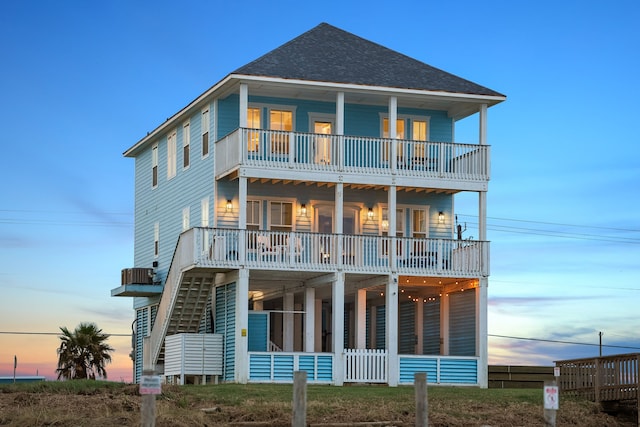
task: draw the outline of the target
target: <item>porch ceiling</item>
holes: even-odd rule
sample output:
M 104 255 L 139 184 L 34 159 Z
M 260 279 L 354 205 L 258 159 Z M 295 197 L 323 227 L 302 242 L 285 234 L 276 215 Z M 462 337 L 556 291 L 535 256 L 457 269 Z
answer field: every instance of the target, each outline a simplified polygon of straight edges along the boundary
M 337 184 L 334 182 L 320 182 L 297 180 L 274 178 L 260 178 L 254 177 L 249 179 L 249 183 L 274 184 L 278 184 L 298 186 L 298 185 L 322 187 L 332 188 Z M 398 187 L 397 191 L 421 193 L 420 192 L 438 194 L 454 194 L 460 191 L 457 190 L 449 189 L 441 189 L 406 186 L 408 187 Z M 354 184 L 344 183 L 344 189 L 363 190 L 383 190 L 388 191 L 388 186 L 371 184 Z M 230 179 L 234 179 L 239 176 L 235 173 Z

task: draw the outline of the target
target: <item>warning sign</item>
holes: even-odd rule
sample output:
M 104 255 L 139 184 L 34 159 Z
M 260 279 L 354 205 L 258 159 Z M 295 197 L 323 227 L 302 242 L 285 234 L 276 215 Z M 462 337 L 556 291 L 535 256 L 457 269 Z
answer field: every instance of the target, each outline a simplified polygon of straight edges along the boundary
M 556 386 L 548 386 L 544 385 L 544 409 L 548 409 L 557 410 L 559 409 L 559 388 Z
M 142 375 L 140 381 L 140 386 L 139 391 L 141 395 L 156 394 L 161 394 L 161 376 L 149 375 Z

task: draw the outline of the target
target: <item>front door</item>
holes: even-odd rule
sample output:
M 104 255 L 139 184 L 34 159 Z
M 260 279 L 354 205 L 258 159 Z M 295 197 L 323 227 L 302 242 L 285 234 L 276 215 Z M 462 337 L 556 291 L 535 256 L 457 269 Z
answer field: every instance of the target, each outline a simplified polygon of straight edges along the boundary
M 316 232 L 323 234 L 330 234 L 335 233 L 334 220 L 334 205 L 320 205 L 316 207 Z M 359 231 L 359 207 L 346 205 L 343 208 L 343 235 L 356 235 Z M 337 258 L 331 258 L 332 248 L 336 243 L 331 236 L 321 236 L 320 241 L 320 249 L 321 257 L 328 263 L 330 258 L 335 263 Z M 354 237 L 345 237 L 343 247 L 343 256 L 346 263 L 348 259 L 353 259 L 355 255 L 355 244 Z

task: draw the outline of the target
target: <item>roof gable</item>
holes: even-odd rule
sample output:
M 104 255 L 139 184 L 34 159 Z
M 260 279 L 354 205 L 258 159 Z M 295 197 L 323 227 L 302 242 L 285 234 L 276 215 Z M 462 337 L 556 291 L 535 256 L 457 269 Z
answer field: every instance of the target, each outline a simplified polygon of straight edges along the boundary
M 255 60 L 235 70 L 232 74 L 362 85 L 479 95 L 504 96 L 499 93 L 426 64 L 400 53 L 325 23 L 321 24 Z

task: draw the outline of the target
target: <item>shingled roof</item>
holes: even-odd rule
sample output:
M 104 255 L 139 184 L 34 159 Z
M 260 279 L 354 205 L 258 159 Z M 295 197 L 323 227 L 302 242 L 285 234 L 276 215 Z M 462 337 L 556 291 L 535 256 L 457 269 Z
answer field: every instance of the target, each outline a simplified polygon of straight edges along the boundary
M 504 95 L 426 64 L 400 53 L 325 23 L 321 24 L 257 59 L 235 70 L 232 74 L 361 85 L 446 92 L 477 95 L 500 96 Z

